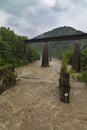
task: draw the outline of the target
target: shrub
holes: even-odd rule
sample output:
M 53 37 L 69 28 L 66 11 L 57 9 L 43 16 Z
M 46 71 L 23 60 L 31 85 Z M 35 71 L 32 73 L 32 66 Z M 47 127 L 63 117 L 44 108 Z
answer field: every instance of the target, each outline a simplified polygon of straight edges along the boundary
M 82 72 L 81 76 L 76 77 L 79 79 L 77 80 L 79 80 L 86 83 L 87 86 L 87 71 L 84 72 Z
M 66 55 L 63 54 L 62 57 L 62 61 L 61 70 L 64 72 L 68 71 L 67 70 L 68 61 Z

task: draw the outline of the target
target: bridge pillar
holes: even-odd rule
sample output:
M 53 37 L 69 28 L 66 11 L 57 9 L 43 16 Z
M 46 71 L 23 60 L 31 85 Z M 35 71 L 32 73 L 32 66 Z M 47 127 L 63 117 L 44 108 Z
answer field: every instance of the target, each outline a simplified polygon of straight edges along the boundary
M 49 56 L 48 47 L 48 43 L 45 43 L 43 46 L 42 58 L 42 62 L 41 66 L 44 67 L 48 67 L 49 65 Z
M 80 63 L 81 59 L 81 54 L 80 43 L 78 41 L 75 43 L 74 54 L 73 52 L 72 63 L 72 67 L 76 72 L 80 72 L 81 68 L 80 64 L 82 63 Z
M 70 77 L 68 72 L 65 72 L 61 71 L 60 73 L 59 86 L 59 95 L 60 101 L 64 102 L 65 103 L 69 103 L 70 101 L 70 86 L 69 81 Z

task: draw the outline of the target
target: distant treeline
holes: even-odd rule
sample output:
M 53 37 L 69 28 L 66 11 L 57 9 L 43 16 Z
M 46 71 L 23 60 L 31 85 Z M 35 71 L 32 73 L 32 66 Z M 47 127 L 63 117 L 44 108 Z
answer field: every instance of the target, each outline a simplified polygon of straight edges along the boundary
M 28 63 L 32 62 L 38 59 L 39 58 L 39 54 L 37 50 L 32 45 L 28 45 L 30 46 L 28 47 L 30 56 L 29 58 L 26 58 L 24 48 L 25 50 L 24 46 L 25 47 L 23 43 L 24 40 L 28 38 L 24 36 L 20 36 L 16 34 L 15 34 L 13 30 L 10 30 L 10 28 L 2 27 L 0 29 L 0 66 L 2 66 L 8 64 L 13 64 L 15 67 L 24 65 Z

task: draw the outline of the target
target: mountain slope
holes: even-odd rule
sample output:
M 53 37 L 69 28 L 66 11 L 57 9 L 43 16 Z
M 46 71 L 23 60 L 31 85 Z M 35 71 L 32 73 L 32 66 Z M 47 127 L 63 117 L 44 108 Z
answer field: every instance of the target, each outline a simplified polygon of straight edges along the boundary
M 65 26 L 63 27 L 56 28 L 50 31 L 44 33 L 36 37 L 41 38 L 48 37 L 59 36 L 66 35 L 79 34 L 84 33 L 71 27 Z
M 71 27 L 63 26 L 65 27 L 60 27 L 52 30 L 44 33 L 34 38 L 43 38 L 57 36 L 69 35 L 76 34 L 80 34 L 84 32 L 75 29 Z M 49 42 L 49 47 L 50 55 L 54 56 L 52 57 L 56 57 L 60 58 L 61 52 L 66 49 L 70 46 L 74 47 L 73 46 L 73 44 L 76 42 L 74 41 L 58 41 L 54 42 Z M 42 49 L 42 44 L 36 44 L 35 46 L 39 49 L 40 53 L 42 51 L 41 47 Z M 82 40 L 79 42 L 83 43 L 85 43 L 81 45 L 84 46 L 86 42 L 86 40 Z

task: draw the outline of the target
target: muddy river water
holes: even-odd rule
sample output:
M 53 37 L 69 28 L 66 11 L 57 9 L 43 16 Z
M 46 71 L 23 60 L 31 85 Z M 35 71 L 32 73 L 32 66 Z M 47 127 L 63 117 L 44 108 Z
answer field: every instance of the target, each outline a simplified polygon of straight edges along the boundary
M 87 87 L 84 83 L 76 82 L 70 82 L 71 89 L 70 94 L 70 102 L 69 104 L 65 104 L 61 102 L 60 102 L 59 98 L 58 83 L 60 67 L 60 61 L 53 59 L 50 63 L 50 67 L 44 68 L 43 69 L 40 65 L 40 61 L 37 61 L 31 64 L 21 67 L 17 68 L 16 71 L 18 74 L 18 80 L 17 85 L 7 90 L 1 95 L 0 96 L 0 130 L 87 130 Z

